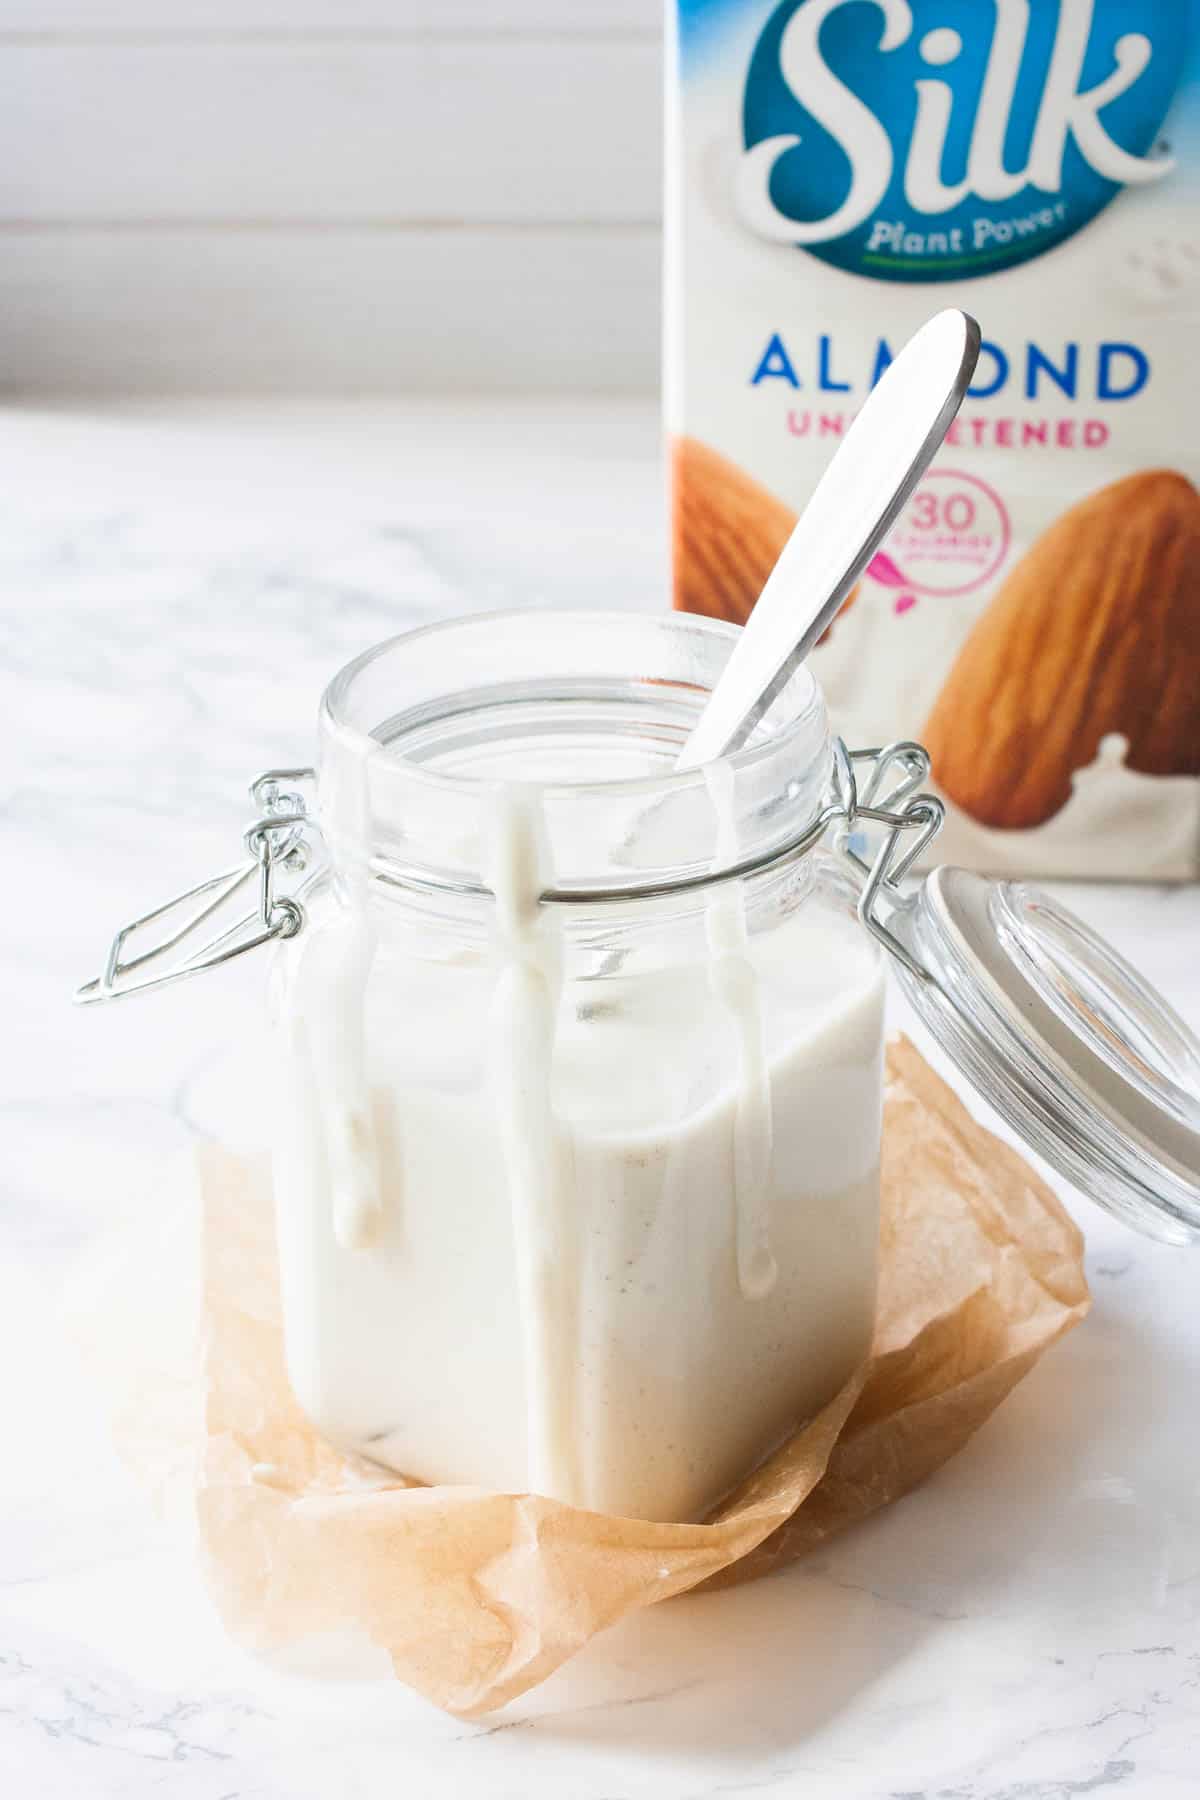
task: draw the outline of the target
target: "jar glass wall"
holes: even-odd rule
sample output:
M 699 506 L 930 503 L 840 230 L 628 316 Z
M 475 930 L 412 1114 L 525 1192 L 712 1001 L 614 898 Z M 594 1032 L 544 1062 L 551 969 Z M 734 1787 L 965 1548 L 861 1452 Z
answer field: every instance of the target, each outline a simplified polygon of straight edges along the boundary
M 736 640 L 732 628 L 687 617 L 528 613 L 463 620 L 381 645 L 335 679 L 322 706 L 318 813 L 331 867 L 309 899 L 307 928 L 279 949 L 273 1000 L 283 1082 L 274 1150 L 288 1370 L 301 1404 L 330 1439 L 418 1479 L 541 1492 L 613 1514 L 679 1519 L 700 1516 L 800 1418 L 835 1393 L 868 1347 L 875 1305 L 884 976 L 843 883 L 820 852 L 730 883 L 686 885 L 792 840 L 828 797 L 833 753 L 821 695 L 802 670 L 741 752 L 709 771 L 675 776 L 672 764 Z

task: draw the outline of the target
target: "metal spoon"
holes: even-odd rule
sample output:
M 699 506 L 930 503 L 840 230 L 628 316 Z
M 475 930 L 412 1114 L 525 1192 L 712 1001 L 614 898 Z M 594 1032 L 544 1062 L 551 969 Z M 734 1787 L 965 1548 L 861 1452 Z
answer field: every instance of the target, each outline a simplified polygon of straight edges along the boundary
M 676 771 L 691 770 L 740 748 L 834 618 L 932 460 L 960 406 L 974 372 L 980 345 L 979 325 L 965 313 L 949 308 L 930 319 L 909 341 L 870 394 L 796 524 L 755 605 L 752 615 L 676 764 Z

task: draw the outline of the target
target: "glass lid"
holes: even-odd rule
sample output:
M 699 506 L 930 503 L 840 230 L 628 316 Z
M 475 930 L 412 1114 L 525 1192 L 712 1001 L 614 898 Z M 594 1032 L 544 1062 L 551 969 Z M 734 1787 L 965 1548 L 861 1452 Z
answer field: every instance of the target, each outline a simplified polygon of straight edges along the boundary
M 953 867 L 939 867 L 929 875 L 915 896 L 894 906 L 887 925 L 922 974 L 896 959 L 897 977 L 921 1019 L 964 1074 L 1036 1152 L 1087 1195 L 1144 1233 L 1179 1244 L 1200 1239 L 1200 1042 L 1164 1000 L 1108 944 L 1043 892 L 1025 883 L 992 880 Z

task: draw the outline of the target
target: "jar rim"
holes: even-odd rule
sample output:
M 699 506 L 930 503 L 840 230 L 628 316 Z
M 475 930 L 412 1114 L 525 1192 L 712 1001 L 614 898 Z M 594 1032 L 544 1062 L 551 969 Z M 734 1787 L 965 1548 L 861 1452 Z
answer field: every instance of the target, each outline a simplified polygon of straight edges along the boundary
M 397 636 L 367 650 L 333 678 L 321 703 L 318 808 L 336 867 L 365 869 L 401 886 L 425 879 L 440 889 L 469 893 L 478 887 L 488 860 L 498 792 L 518 786 L 535 795 L 548 861 L 559 888 L 662 887 L 788 843 L 821 812 L 833 778 L 833 748 L 822 693 L 811 673 L 802 669 L 775 700 L 746 747 L 706 768 L 677 771 L 673 765 L 739 638 L 736 626 L 687 614 L 528 608 L 466 615 Z
M 457 794 L 486 792 L 496 786 L 496 777 L 441 770 L 413 760 L 399 747 L 403 731 L 381 740 L 378 726 L 366 729 L 349 716 L 349 702 L 353 686 L 383 659 L 401 649 L 436 641 L 445 642 L 463 631 L 478 628 L 494 629 L 538 619 L 552 626 L 567 620 L 581 628 L 627 625 L 640 619 L 657 627 L 688 631 L 733 646 L 743 629 L 731 622 L 688 613 L 645 614 L 617 609 L 557 609 L 531 607 L 462 614 L 400 633 L 374 644 L 344 665 L 328 683 L 321 700 L 321 727 L 363 756 L 378 746 L 406 777 Z M 722 759 L 738 771 L 752 770 L 792 749 L 800 747 L 799 768 L 803 769 L 826 748 L 826 717 L 820 687 L 807 664 L 795 673 L 785 692 L 788 716 L 781 721 L 775 716 L 778 700 L 766 717 L 775 721 L 766 735 L 759 729 L 746 745 Z M 533 785 L 548 793 L 595 792 L 651 798 L 683 789 L 704 780 L 700 770 L 669 771 L 660 774 L 583 780 L 536 781 Z M 805 733 L 812 739 L 808 757 L 802 754 Z

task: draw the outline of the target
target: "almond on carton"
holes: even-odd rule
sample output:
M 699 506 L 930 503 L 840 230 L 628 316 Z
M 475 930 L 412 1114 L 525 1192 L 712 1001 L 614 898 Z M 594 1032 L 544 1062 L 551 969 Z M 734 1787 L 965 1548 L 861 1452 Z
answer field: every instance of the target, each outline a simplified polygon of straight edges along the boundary
M 719 452 L 693 438 L 682 438 L 673 444 L 673 556 L 679 579 L 676 604 L 683 610 L 744 625 L 799 516 Z M 841 606 L 839 617 L 853 604 L 859 589 L 853 588 Z M 824 644 L 833 629 L 831 625 L 818 641 Z
M 1116 732 L 1126 740 L 1125 767 L 1152 776 L 1200 775 L 1200 496 L 1184 475 L 1153 469 L 1110 485 L 1067 511 L 1035 544 L 1009 576 L 961 650 L 922 733 L 944 794 L 979 822 L 1006 830 L 1041 825 L 1066 805 L 1075 772 L 1093 762 L 1105 737 Z
M 680 438 L 673 446 L 673 549 L 678 576 L 677 603 L 686 611 L 744 624 L 795 524 L 798 514 L 720 453 L 691 437 Z

